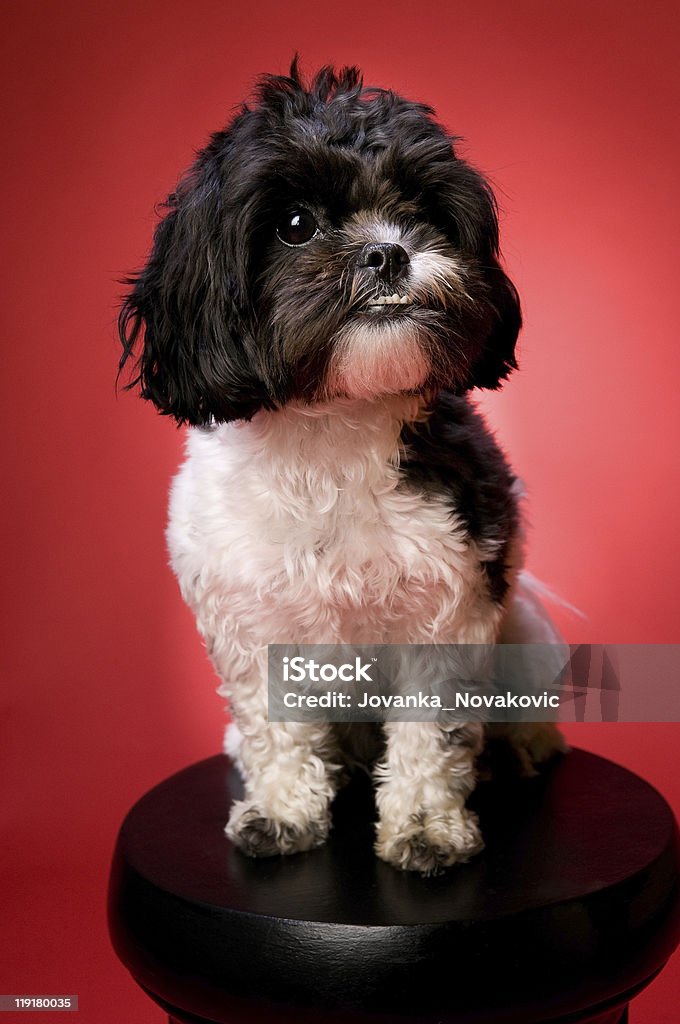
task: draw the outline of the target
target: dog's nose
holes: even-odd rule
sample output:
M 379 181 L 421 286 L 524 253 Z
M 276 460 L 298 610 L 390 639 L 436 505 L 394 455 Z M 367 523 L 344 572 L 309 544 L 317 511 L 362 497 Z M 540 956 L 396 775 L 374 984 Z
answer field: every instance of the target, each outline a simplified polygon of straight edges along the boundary
M 378 277 L 390 284 L 394 282 L 404 275 L 409 264 L 409 256 L 403 247 L 397 243 L 386 242 L 366 243 L 359 256 L 358 265 L 363 268 L 373 269 Z

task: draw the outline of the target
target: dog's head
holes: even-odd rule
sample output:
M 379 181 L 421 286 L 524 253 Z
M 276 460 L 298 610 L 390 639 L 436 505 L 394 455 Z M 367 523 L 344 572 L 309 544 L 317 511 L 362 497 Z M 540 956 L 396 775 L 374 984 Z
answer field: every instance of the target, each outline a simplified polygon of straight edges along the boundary
M 357 69 L 322 70 L 306 88 L 294 63 L 289 77 L 266 76 L 260 84 L 257 105 L 242 110 L 227 129 L 215 134 L 167 202 L 167 214 L 157 228 L 150 260 L 136 278 L 121 313 L 122 368 L 140 344 L 134 385 L 163 412 L 192 424 L 248 418 L 261 408 L 276 408 L 292 400 L 314 402 L 339 396 L 366 397 L 446 388 L 459 392 L 475 387 L 496 388 L 515 366 L 514 348 L 521 321 L 517 293 L 498 261 L 498 225 L 494 197 L 483 177 L 455 154 L 454 145 L 427 107 L 384 90 L 364 88 Z

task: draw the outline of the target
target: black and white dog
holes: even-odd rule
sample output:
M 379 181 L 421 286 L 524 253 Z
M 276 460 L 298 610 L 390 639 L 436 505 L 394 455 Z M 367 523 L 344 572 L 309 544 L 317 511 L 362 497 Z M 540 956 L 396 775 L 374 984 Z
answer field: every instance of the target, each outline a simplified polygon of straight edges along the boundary
M 517 490 L 512 472 L 467 396 L 472 388 L 497 388 L 516 366 L 514 351 L 521 320 L 517 292 L 500 265 L 496 205 L 487 182 L 460 157 L 430 108 L 381 89 L 363 87 L 357 69 L 322 69 L 307 87 L 294 63 L 289 77 L 267 76 L 260 83 L 257 101 L 212 138 L 167 203 L 147 265 L 135 278 L 121 314 L 122 365 L 137 355 L 134 381 L 159 410 L 190 426 L 187 459 L 172 487 L 168 536 L 172 564 L 232 707 L 227 746 L 245 776 L 245 798 L 233 806 L 226 832 L 247 854 L 266 855 L 307 850 L 323 842 L 329 830 L 330 807 L 346 761 L 374 764 L 378 810 L 376 853 L 397 867 L 429 873 L 467 858 L 482 847 L 476 817 L 466 807 L 483 741 L 483 726 L 394 723 L 384 727 L 380 749 L 372 749 L 366 727 L 267 722 L 266 645 L 273 643 L 484 643 L 496 640 L 511 599 L 520 558 Z M 507 726 L 525 772 L 562 745 L 554 726 Z

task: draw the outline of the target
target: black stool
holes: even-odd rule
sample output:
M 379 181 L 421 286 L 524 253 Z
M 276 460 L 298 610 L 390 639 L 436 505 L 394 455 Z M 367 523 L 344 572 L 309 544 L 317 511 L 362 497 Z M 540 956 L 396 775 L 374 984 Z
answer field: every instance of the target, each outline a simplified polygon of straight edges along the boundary
M 187 768 L 150 791 L 131 810 L 120 831 L 110 883 L 110 928 L 115 951 L 136 980 L 176 1023 L 268 1022 L 470 1024 L 622 1024 L 628 1020 L 628 1003 L 661 969 L 680 939 L 679 861 L 675 820 L 663 797 L 637 776 L 602 758 L 577 750 L 549 766 L 537 779 L 481 783 L 471 801 L 480 816 L 487 849 L 470 863 L 429 879 L 400 872 L 377 860 L 372 851 L 373 800 L 369 780 L 356 779 L 336 798 L 331 839 L 322 849 L 288 858 L 250 860 L 234 849 L 222 832 L 233 796 L 241 793 L 240 782 L 226 757 L 216 756 Z

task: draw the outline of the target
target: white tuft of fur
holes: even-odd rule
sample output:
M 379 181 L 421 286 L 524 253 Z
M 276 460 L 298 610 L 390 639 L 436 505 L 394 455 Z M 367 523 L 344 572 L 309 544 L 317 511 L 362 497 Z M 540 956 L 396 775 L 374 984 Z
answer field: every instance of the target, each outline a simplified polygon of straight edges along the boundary
M 376 322 L 358 325 L 353 323 L 337 335 L 334 356 L 329 372 L 328 389 L 331 394 L 339 393 L 351 398 L 370 398 L 377 395 L 394 395 L 420 388 L 426 380 L 431 367 L 417 338 L 413 323 L 389 320 L 389 315 L 376 314 Z
M 409 285 L 415 295 L 427 297 L 438 292 L 454 291 L 459 294 L 463 291 L 464 275 L 461 263 L 453 257 L 445 254 L 434 248 L 422 248 L 411 254 Z
M 405 232 L 401 226 L 387 219 L 378 212 L 362 210 L 356 213 L 348 222 L 345 229 L 353 244 L 385 243 L 404 244 Z

